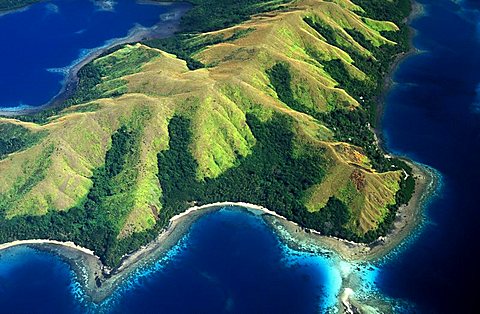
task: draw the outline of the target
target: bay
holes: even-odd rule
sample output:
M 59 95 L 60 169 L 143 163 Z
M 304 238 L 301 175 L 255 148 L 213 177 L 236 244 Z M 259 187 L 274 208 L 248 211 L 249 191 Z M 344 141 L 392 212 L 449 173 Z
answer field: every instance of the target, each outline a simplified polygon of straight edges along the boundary
M 180 18 L 172 14 L 184 11 L 189 5 L 185 3 L 157 4 L 146 2 L 141 3 L 134 0 L 107 1 L 53 0 L 40 2 L 23 9 L 0 16 L 0 42 L 2 46 L 0 64 L 0 109 L 19 109 L 44 105 L 60 92 L 70 69 L 91 53 L 101 48 L 113 45 L 120 39 L 145 31 L 157 25 L 162 33 L 174 31 L 166 29 L 172 26 L 169 18 Z

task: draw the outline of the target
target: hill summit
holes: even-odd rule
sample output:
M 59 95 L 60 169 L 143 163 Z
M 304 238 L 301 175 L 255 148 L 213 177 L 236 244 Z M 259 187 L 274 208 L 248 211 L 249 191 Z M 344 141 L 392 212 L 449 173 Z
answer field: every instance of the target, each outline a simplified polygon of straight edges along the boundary
M 193 14 L 201 15 L 210 1 L 197 1 L 197 6 L 183 18 L 184 31 L 170 38 L 122 46 L 90 63 L 80 71 L 77 92 L 63 107 L 29 118 L 1 118 L 0 123 L 0 241 L 5 242 L 16 239 L 39 238 L 70 240 L 94 250 L 108 266 L 117 264 L 122 255 L 136 249 L 150 240 L 166 225 L 171 217 L 193 205 L 221 201 L 241 201 L 262 205 L 303 226 L 346 239 L 368 242 L 385 233 L 392 223 L 397 208 L 409 200 L 414 182 L 405 163 L 382 152 L 374 134 L 376 98 L 382 89 L 384 77 L 395 57 L 408 48 L 408 34 L 403 23 L 408 11 L 400 11 L 398 1 L 380 1 L 377 8 L 362 6 L 363 1 L 336 0 L 260 1 L 250 0 L 243 10 L 252 9 L 239 17 L 215 8 L 215 19 L 226 19 L 225 27 L 205 26 L 200 33 L 191 31 L 192 23 L 205 23 L 188 19 Z M 390 21 L 381 20 L 383 13 L 392 17 Z M 219 6 L 235 5 L 235 1 L 227 1 Z

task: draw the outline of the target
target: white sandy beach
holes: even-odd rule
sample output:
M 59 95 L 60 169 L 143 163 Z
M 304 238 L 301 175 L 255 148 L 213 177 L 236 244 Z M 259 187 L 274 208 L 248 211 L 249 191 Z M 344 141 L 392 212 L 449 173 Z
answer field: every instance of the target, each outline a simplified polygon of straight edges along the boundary
M 373 246 L 325 236 L 316 231 L 304 228 L 271 210 L 258 205 L 242 202 L 220 202 L 199 206 L 194 206 L 170 219 L 168 227 L 159 234 L 155 240 L 131 254 L 125 256 L 120 266 L 113 269 L 104 266 L 92 250 L 79 246 L 72 242 L 64 242 L 46 239 L 39 239 L 16 241 L 0 244 L 0 251 L 19 245 L 28 245 L 56 253 L 70 263 L 86 293 L 93 302 L 99 303 L 104 300 L 131 274 L 140 267 L 146 266 L 162 257 L 182 239 L 184 235 L 188 233 L 192 224 L 206 214 L 228 207 L 237 208 L 262 217 L 279 237 L 282 242 L 294 249 L 303 250 L 325 251 L 325 249 L 336 253 L 346 261 L 366 261 L 378 259 L 388 253 L 402 241 L 421 220 L 421 216 L 423 201 L 431 194 L 434 179 L 433 175 L 420 166 L 412 165 L 417 182 L 415 194 L 409 204 L 401 209 L 392 232 L 381 241 Z M 350 286 L 342 286 L 343 293 L 339 297 L 339 306 L 344 309 L 357 307 L 352 298 L 352 291 L 344 290 Z
M 48 244 L 54 245 L 58 245 L 66 247 L 77 250 L 86 254 L 93 256 L 95 256 L 94 252 L 93 251 L 83 247 L 77 245 L 73 242 L 70 241 L 66 242 L 44 239 L 33 239 L 31 240 L 21 240 L 13 241 L 8 243 L 0 244 L 0 250 L 4 250 L 15 246 L 24 245 Z

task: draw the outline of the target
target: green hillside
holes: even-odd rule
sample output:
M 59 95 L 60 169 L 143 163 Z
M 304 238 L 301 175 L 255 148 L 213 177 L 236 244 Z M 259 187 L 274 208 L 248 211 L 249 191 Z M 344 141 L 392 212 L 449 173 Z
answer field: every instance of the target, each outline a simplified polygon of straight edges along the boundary
M 182 19 L 183 31 L 170 38 L 123 46 L 93 61 L 81 70 L 78 91 L 62 106 L 30 116 L 0 119 L 0 144 L 0 196 L 0 242 L 32 238 L 70 240 L 94 250 L 108 266 L 117 265 L 121 257 L 153 239 L 172 217 L 193 205 L 221 201 L 243 201 L 262 205 L 306 227 L 355 241 L 370 242 L 389 230 L 398 207 L 409 201 L 415 183 L 406 164 L 383 154 L 373 134 L 377 98 L 383 87 L 383 80 L 395 57 L 408 49 L 408 33 L 404 24 L 409 0 L 375 1 L 375 7 L 362 0 L 236 1 L 194 0 L 196 6 Z

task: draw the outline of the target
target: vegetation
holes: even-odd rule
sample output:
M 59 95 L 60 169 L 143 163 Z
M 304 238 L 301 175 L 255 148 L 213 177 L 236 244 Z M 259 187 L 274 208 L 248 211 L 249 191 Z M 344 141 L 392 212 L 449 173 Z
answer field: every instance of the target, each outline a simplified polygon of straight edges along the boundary
M 189 10 L 181 19 L 180 27 L 183 33 L 204 33 L 226 28 L 235 25 L 239 24 L 249 19 L 252 15 L 270 11 L 281 8 L 283 4 L 290 2 L 290 0 L 225 0 L 221 1 L 213 0 L 189 0 L 194 5 L 193 9 Z
M 172 216 L 185 210 L 191 202 L 195 201 L 202 193 L 200 183 L 195 180 L 198 164 L 191 154 L 189 146 L 192 136 L 189 121 L 176 115 L 170 121 L 168 129 L 169 133 L 169 149 L 158 154 L 158 159 L 159 179 L 162 189 L 162 212 L 168 216 Z
M 143 42 L 148 46 L 160 49 L 167 52 L 174 54 L 178 57 L 186 61 L 189 69 L 193 70 L 205 67 L 205 65 L 193 57 L 194 54 L 200 51 L 207 46 L 214 45 L 219 43 L 233 41 L 247 35 L 253 29 L 245 29 L 243 30 L 239 30 L 235 32 L 230 36 L 226 38 L 221 35 L 204 35 L 200 36 L 195 34 L 181 33 L 168 38 L 158 39 L 153 39 Z
M 376 143 L 373 131 L 370 127 L 368 113 L 361 108 L 353 110 L 336 109 L 327 113 L 319 112 L 307 107 L 301 102 L 294 97 L 291 85 L 291 76 L 288 65 L 284 63 L 277 63 L 271 69 L 267 70 L 267 74 L 280 100 L 293 109 L 310 115 L 325 123 L 330 128 L 334 131 L 336 140 L 350 143 L 363 148 L 366 154 L 371 161 L 375 169 L 382 171 L 392 170 L 392 164 L 383 155 L 383 153 Z M 335 66 L 334 70 L 344 74 L 345 73 Z M 334 62 L 341 67 L 344 67 L 339 60 Z M 348 79 L 349 84 L 352 79 L 348 76 L 343 76 Z
M 405 24 L 405 19 L 411 12 L 412 0 L 392 0 L 387 3 L 383 0 L 352 0 L 352 2 L 360 6 L 365 12 L 365 16 L 377 20 L 386 20 L 393 21 L 395 24 L 400 25 Z
M 400 189 L 396 195 L 396 204 L 408 204 L 412 197 L 415 190 L 415 180 L 413 176 L 412 169 L 410 166 L 403 161 L 396 158 L 394 161 L 398 167 L 404 170 L 408 178 L 402 180 L 400 183 Z
M 125 214 L 129 212 L 131 205 L 127 192 L 131 187 L 135 177 L 135 172 L 131 170 L 138 154 L 137 149 L 141 131 L 133 126 L 124 125 L 112 135 L 112 144 L 105 157 L 105 165 L 95 170 L 92 178 L 93 184 L 85 200 L 79 205 L 64 212 L 51 211 L 41 216 L 17 216 L 11 219 L 0 219 L 0 242 L 8 242 L 14 239 L 39 238 L 44 238 L 68 241 L 73 241 L 82 246 L 92 249 L 106 265 L 113 266 L 117 265 L 123 255 L 140 246 L 132 246 L 132 239 L 118 240 L 117 237 L 120 231 L 120 223 L 124 218 Z M 36 180 L 33 176 L 15 192 L 20 194 L 35 184 L 29 181 Z M 4 214 L 8 208 L 9 203 L 0 199 L 0 213 Z M 44 175 L 41 167 L 38 168 L 38 175 Z M 128 240 L 130 245 L 124 245 Z
M 105 165 L 96 170 L 92 179 L 93 185 L 88 194 L 82 209 L 85 216 L 82 238 L 82 243 L 88 244 L 87 246 L 93 249 L 108 265 L 115 265 L 119 260 L 119 256 L 113 256 L 110 252 L 116 243 L 116 239 L 121 227 L 120 223 L 131 208 L 131 204 L 128 197 L 122 197 L 131 187 L 135 180 L 135 172 L 130 169 L 135 163 L 133 162 L 137 157 L 136 149 L 138 145 L 140 130 L 129 128 L 122 126 L 112 137 L 112 145 L 106 155 L 105 161 Z M 119 202 L 114 199 L 120 196 L 122 202 Z
M 26 128 L 20 125 L 8 123 L 0 123 L 0 134 L 2 135 L 0 138 L 0 160 L 7 156 L 8 154 L 19 151 L 23 150 L 33 145 L 46 135 L 46 132 L 33 132 Z
M 189 145 L 192 135 L 189 121 L 185 118 L 177 116 L 173 117 L 169 125 L 170 144 L 168 150 L 160 153 L 158 157 L 159 177 L 163 192 L 162 199 L 163 209 L 170 211 L 169 217 L 183 211 L 194 203 L 201 204 L 225 201 L 250 202 L 270 208 L 287 218 L 300 223 L 306 227 L 313 228 L 329 235 L 346 236 L 347 232 L 344 226 L 350 219 L 349 209 L 342 202 L 335 198 L 331 198 L 325 208 L 315 213 L 308 212 L 301 200 L 306 190 L 321 180 L 325 173 L 325 163 L 322 150 L 315 150 L 309 147 L 295 148 L 291 128 L 291 122 L 287 117 L 277 114 L 270 121 L 263 123 L 253 115 L 247 115 L 247 122 L 257 140 L 252 154 L 240 160 L 238 166 L 228 170 L 216 179 L 195 180 L 197 165 L 189 150 Z
M 319 52 L 312 48 L 307 49 L 307 53 L 320 64 L 327 73 L 338 83 L 337 87 L 343 89 L 363 106 L 354 110 L 336 110 L 323 114 L 319 114 L 315 112 L 306 112 L 322 121 L 335 132 L 335 138 L 339 141 L 347 142 L 363 148 L 366 154 L 372 162 L 375 169 L 381 172 L 399 168 L 390 160 L 385 158 L 375 139 L 374 132 L 370 126 L 375 126 L 377 119 L 377 97 L 381 94 L 384 87 L 384 78 L 397 56 L 408 51 L 409 47 L 409 34 L 408 27 L 404 22 L 411 9 L 411 0 L 397 0 L 392 3 L 381 1 L 358 0 L 353 2 L 364 8 L 366 17 L 381 20 L 392 20 L 402 27 L 396 32 L 385 32 L 381 34 L 397 43 L 396 45 L 386 45 L 376 46 L 366 39 L 362 33 L 354 29 L 346 29 L 347 33 L 358 43 L 372 53 L 374 58 L 364 55 L 340 38 L 332 28 L 324 23 L 318 23 L 309 18 L 305 18 L 305 22 L 323 36 L 330 45 L 336 46 L 348 53 L 353 60 L 355 66 L 367 75 L 368 79 L 360 80 L 354 77 L 348 72 L 345 62 L 339 59 L 333 59 L 329 61 L 323 60 Z M 278 76 L 289 77 L 288 68 L 276 66 L 276 75 L 272 77 L 272 70 L 269 74 L 271 81 L 277 91 L 281 90 L 280 99 L 295 109 L 305 113 L 305 108 L 295 103 L 293 98 L 283 99 L 291 88 L 289 80 L 279 81 Z
M 289 70 L 289 66 L 285 63 L 277 63 L 271 68 L 267 70 L 267 74 L 272 85 L 277 94 L 278 98 L 292 109 L 312 115 L 316 113 L 311 109 L 307 108 L 300 102 L 295 99 L 293 91 L 291 85 L 291 74 Z
M 192 205 L 221 201 L 245 201 L 266 206 L 303 226 L 348 239 L 369 242 L 386 233 L 390 228 L 398 206 L 408 201 L 413 193 L 415 182 L 407 165 L 396 159 L 384 158 L 370 127 L 375 122 L 376 100 L 383 85 L 383 80 L 396 54 L 406 50 L 409 32 L 379 32 L 369 27 L 375 25 L 382 29 L 394 29 L 393 24 L 366 19 L 376 12 L 353 12 L 345 6 L 322 2 L 314 6 L 306 0 L 297 9 L 280 12 L 281 18 L 254 20 L 237 28 L 202 34 L 185 29 L 173 38 L 147 42 L 152 46 L 172 52 L 185 59 L 191 69 L 206 66 L 203 71 L 189 71 L 182 61 L 140 44 L 111 50 L 81 70 L 79 88 L 64 105 L 80 104 L 71 108 L 58 107 L 27 118 L 46 125 L 36 125 L 24 135 L 1 136 L 5 154 L 14 153 L 0 161 L 0 173 L 9 179 L 0 181 L 0 242 L 37 237 L 72 241 L 94 250 L 107 265 L 116 266 L 124 254 L 132 251 L 155 237 L 172 216 Z M 211 5 L 214 0 L 198 1 L 195 8 L 202 19 L 185 21 L 202 30 L 218 29 L 247 18 L 251 14 L 281 7 L 285 1 L 216 1 L 216 6 Z M 30 137 L 39 133 L 48 131 L 48 140 L 30 141 Z M 323 39 L 349 54 L 350 58 L 336 49 L 319 50 L 326 45 Z M 376 2 L 379 10 L 393 10 L 389 1 Z M 306 36 L 309 26 L 323 36 Z M 218 44 L 244 37 L 233 45 Z M 340 17 L 356 15 L 355 19 L 339 21 Z M 393 46 L 385 37 L 401 43 Z M 29 153 L 14 154 L 26 148 Z M 141 71 L 147 61 L 148 71 Z M 337 89 L 331 90 L 333 80 Z M 126 93 L 125 97 L 114 97 Z
M 305 18 L 306 22 L 327 40 L 329 44 L 337 47 L 348 53 L 353 60 L 356 67 L 366 74 L 369 79 L 367 82 L 361 82 L 351 77 L 344 68 L 345 64 L 336 59 L 327 62 L 319 60 L 318 53 L 312 49 L 309 50 L 310 54 L 322 64 L 330 75 L 339 83 L 339 87 L 344 89 L 357 100 L 362 102 L 364 107 L 369 110 L 370 122 L 374 125 L 376 118 L 376 97 L 381 94 L 384 84 L 384 78 L 391 66 L 397 56 L 408 51 L 410 47 L 409 42 L 409 29 L 405 22 L 411 10 L 411 0 L 394 0 L 392 3 L 381 0 L 355 0 L 354 3 L 362 7 L 365 12 L 363 13 L 366 17 L 377 20 L 387 20 L 392 21 L 399 27 L 399 31 L 385 31 L 381 32 L 382 36 L 396 43 L 395 45 L 386 45 L 376 46 L 369 41 L 362 33 L 354 29 L 345 29 L 348 34 L 358 43 L 372 53 L 374 58 L 368 56 L 362 55 L 359 51 L 348 44 L 337 35 L 336 31 L 326 24 L 314 21 L 310 18 Z
M 275 210 L 288 218 L 292 218 L 300 212 L 306 211 L 301 203 L 302 194 L 307 188 L 320 180 L 324 172 L 322 168 L 324 164 L 321 151 L 314 151 L 306 152 L 300 156 L 294 157 L 293 134 L 287 126 L 291 123 L 285 117 L 276 116 L 266 123 L 261 123 L 255 116 L 249 115 L 246 120 L 257 141 L 252 154 L 240 160 L 238 166 L 228 170 L 219 177 L 214 179 L 205 178 L 203 182 L 190 181 L 184 182 L 185 177 L 195 178 L 197 165 L 188 148 L 191 137 L 189 129 L 189 122 L 183 118 L 176 117 L 171 120 L 169 125 L 170 141 L 170 149 L 164 153 L 159 153 L 159 174 L 163 192 L 163 203 L 166 208 L 174 208 L 176 212 L 185 210 L 191 202 L 208 203 L 220 201 L 242 201 L 260 204 Z M 168 171 L 164 166 L 169 165 Z M 300 173 L 299 169 L 305 170 Z
M 325 207 L 315 212 L 309 212 L 301 201 L 307 189 L 321 181 L 324 175 L 326 162 L 321 151 L 306 147 L 301 147 L 302 154 L 295 153 L 290 121 L 282 115 L 276 115 L 268 122 L 262 123 L 254 115 L 248 115 L 247 122 L 257 140 L 252 154 L 240 160 L 239 165 L 227 171 L 218 178 L 201 181 L 195 180 L 197 164 L 189 150 L 189 144 L 192 136 L 189 120 L 176 116 L 170 121 L 169 128 L 170 141 L 168 150 L 160 153 L 158 157 L 159 171 L 159 180 L 163 190 L 162 201 L 164 212 L 168 212 L 168 217 L 182 212 L 194 203 L 201 204 L 225 201 L 234 201 L 255 203 L 274 210 L 281 215 L 305 227 L 317 230 L 326 235 L 331 235 L 362 242 L 370 242 L 389 230 L 398 206 L 407 202 L 411 197 L 413 180 L 407 180 L 404 187 L 396 194 L 397 205 L 390 208 L 388 216 L 382 226 L 364 236 L 357 235 L 345 226 L 351 219 L 351 212 L 343 202 L 334 197 L 330 198 Z
M 139 72 L 143 65 L 159 55 L 159 52 L 149 49 L 132 49 L 132 46 L 126 45 L 123 49 L 119 49 L 114 52 L 93 61 L 81 68 L 78 74 L 79 82 L 74 95 L 68 100 L 67 105 L 82 103 L 95 99 L 104 98 L 118 97 L 126 92 L 125 81 L 121 79 L 122 77 Z
M 21 169 L 24 171 L 23 175 L 16 180 L 10 191 L 0 194 L 0 215 L 6 213 L 8 209 L 15 205 L 17 200 L 28 193 L 40 182 L 46 177 L 48 168 L 51 163 L 50 157 L 51 157 L 53 150 L 53 145 L 49 145 L 39 152 L 37 157 L 33 163 L 29 163 L 26 169 Z
M 223 36 L 207 36 L 198 34 L 226 28 L 240 23 L 249 19 L 252 15 L 270 11 L 281 8 L 283 4 L 291 1 L 289 0 L 276 0 L 272 1 L 262 0 L 225 0 L 221 1 L 213 0 L 190 0 L 194 7 L 182 16 L 180 26 L 181 32 L 171 37 L 162 39 L 155 39 L 144 42 L 149 46 L 161 49 L 168 52 L 176 55 L 180 58 L 186 60 L 188 67 L 192 70 L 204 67 L 202 63 L 194 58 L 194 54 L 198 52 L 205 47 L 222 42 L 232 41 L 246 35 L 250 30 L 239 31 L 227 38 L 223 38 Z

